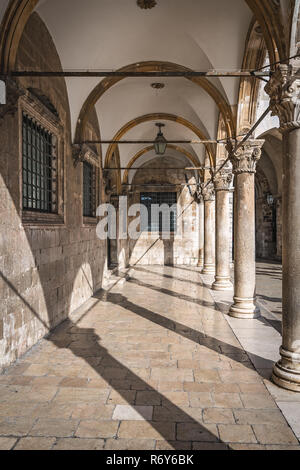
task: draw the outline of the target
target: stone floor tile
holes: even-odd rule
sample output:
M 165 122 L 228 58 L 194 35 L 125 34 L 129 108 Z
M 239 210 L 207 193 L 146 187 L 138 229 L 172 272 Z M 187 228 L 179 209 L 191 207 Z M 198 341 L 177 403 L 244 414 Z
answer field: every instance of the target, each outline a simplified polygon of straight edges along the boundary
M 207 408 L 203 410 L 203 419 L 204 423 L 226 424 L 235 424 L 235 419 L 233 414 L 231 410 L 230 409 L 214 408 Z
M 264 409 L 277 409 L 277 406 L 273 399 L 265 394 L 241 394 L 240 396 L 242 401 L 245 408 Z
M 39 451 L 50 450 L 52 449 L 55 442 L 56 442 L 56 438 L 31 437 L 27 437 L 25 438 L 21 438 L 15 447 L 14 450 L 20 450 L 24 451 L 28 450 Z
M 212 443 L 206 442 L 193 442 L 192 445 L 192 450 L 200 451 L 204 450 L 205 451 L 221 451 L 228 450 L 228 448 L 226 444 L 224 443 L 220 443 L 216 442 Z
M 83 378 L 79 378 L 65 377 L 60 383 L 60 387 L 83 388 L 88 386 L 88 379 Z
M 300 444 L 292 431 L 287 424 L 254 424 L 253 427 L 256 436 L 259 443 L 264 444 L 270 444 L 291 445 Z
M 284 417 L 280 411 L 275 409 L 267 409 L 269 410 L 262 409 L 256 410 L 258 409 L 240 409 L 238 410 L 233 410 L 237 425 L 238 424 L 259 424 L 284 423 L 286 422 Z
M 87 420 L 82 420 L 79 425 L 77 430 L 75 436 L 81 438 L 111 438 L 116 436 L 118 431 L 119 426 L 119 422 L 115 421 L 109 421 Z
M 103 450 L 105 441 L 102 439 L 92 439 L 70 438 L 60 438 L 57 442 L 53 448 L 53 450 L 64 451 L 78 450 L 79 451 L 85 451 L 87 450 L 94 451 Z
M 200 370 L 195 370 L 194 372 L 195 382 L 199 383 L 206 382 L 216 383 L 220 382 L 220 378 L 219 374 L 217 370 L 209 370 L 204 369 Z
M 158 393 L 155 391 L 138 391 L 136 397 L 136 405 L 160 405 L 162 400 L 162 396 Z
M 118 438 L 135 439 L 150 439 L 161 440 L 162 438 L 166 440 L 176 440 L 175 429 L 175 423 L 169 422 L 144 422 L 122 421 L 120 427 L 118 434 Z
M 284 415 L 290 426 L 297 437 L 300 441 L 300 406 L 298 402 L 277 402 L 277 404 Z
M 26 436 L 31 430 L 35 422 L 35 419 L 31 417 L 15 417 L 13 418 L 9 417 L 0 419 L 0 436 Z
M 93 419 L 107 421 L 111 420 L 116 405 L 99 405 L 91 403 L 76 403 L 72 405 L 71 413 L 72 419 Z
M 9 438 L 4 437 L 0 437 L 0 450 L 3 451 L 7 451 L 12 449 L 17 441 L 17 439 L 16 438 L 12 438 L 8 437 Z
M 184 423 L 177 423 L 177 439 L 180 441 L 189 441 L 210 442 L 214 442 L 218 440 L 218 433 L 217 426 L 210 424 L 185 423 Z
M 54 399 L 54 402 L 59 403 L 64 403 L 77 402 L 84 403 L 95 402 L 105 404 L 109 394 L 109 389 L 91 389 L 69 388 L 61 388 L 58 392 Z
M 50 419 L 45 418 L 40 418 L 31 430 L 30 433 L 31 436 L 54 437 L 72 437 L 77 429 L 79 421 L 75 420 Z
M 151 378 L 155 380 L 164 381 L 174 381 L 176 382 L 181 381 L 192 382 L 194 381 L 194 377 L 193 372 L 191 369 L 182 369 L 160 368 L 154 368 L 152 369 L 151 370 Z
M 245 444 L 229 443 L 228 445 L 229 449 L 233 450 L 242 451 L 252 451 L 263 450 L 263 451 L 267 450 L 266 446 L 258 444 Z
M 160 450 L 164 451 L 171 450 L 169 451 L 176 450 L 191 450 L 191 446 L 192 446 L 191 442 L 179 441 L 169 441 L 157 440 L 156 443 L 155 450 Z
M 153 406 L 137 406 L 121 405 L 117 405 L 114 411 L 112 419 L 119 421 L 131 421 L 129 420 L 136 421 L 151 421 L 153 417 Z
M 280 445 L 265 445 L 266 450 L 276 451 L 289 450 L 298 451 L 300 450 L 300 446 Z
M 135 404 L 135 401 L 137 392 L 134 390 L 121 390 L 117 391 L 113 390 L 114 391 L 111 391 L 107 401 L 107 403 L 111 405 L 113 404 L 117 405 L 118 404 Z
M 213 401 L 212 396 L 210 393 L 206 392 L 198 392 L 200 393 L 194 392 L 190 392 L 192 393 L 189 393 L 190 406 L 194 408 L 204 408 L 208 407 L 213 406 Z
M 243 408 L 243 404 L 241 400 L 240 395 L 236 393 L 214 393 L 212 394 L 214 406 L 220 408 Z
M 242 425 L 220 424 L 218 427 L 220 434 L 220 438 L 223 442 L 232 443 L 247 443 L 249 444 L 254 443 L 258 443 L 251 427 L 252 426 Z
M 105 450 L 123 450 L 121 451 L 130 450 L 154 450 L 155 448 L 155 440 L 153 439 L 107 439 L 105 446 Z
M 267 389 L 264 384 L 260 383 L 253 384 L 251 383 L 240 383 L 239 385 L 240 391 L 244 394 L 264 394 L 268 396 L 269 396 L 269 393 Z

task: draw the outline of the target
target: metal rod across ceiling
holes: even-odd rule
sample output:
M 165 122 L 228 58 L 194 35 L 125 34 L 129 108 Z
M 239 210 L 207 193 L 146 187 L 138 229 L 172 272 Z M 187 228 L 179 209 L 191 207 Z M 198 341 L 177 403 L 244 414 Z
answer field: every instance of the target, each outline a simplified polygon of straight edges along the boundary
M 13 71 L 3 75 L 1 77 L 5 78 L 12 77 L 65 77 L 74 78 L 79 77 L 83 78 L 96 77 L 122 77 L 126 78 L 133 77 L 175 77 L 184 77 L 188 78 L 199 77 L 209 77 L 213 78 L 232 77 L 257 78 L 270 77 L 272 73 L 271 71 L 259 71 L 251 70 L 245 71 L 241 70 L 233 71 L 218 71 L 214 70 L 208 71 L 154 71 L 150 72 L 126 71 L 85 70 L 79 71 L 46 71 L 24 70 L 19 71 Z

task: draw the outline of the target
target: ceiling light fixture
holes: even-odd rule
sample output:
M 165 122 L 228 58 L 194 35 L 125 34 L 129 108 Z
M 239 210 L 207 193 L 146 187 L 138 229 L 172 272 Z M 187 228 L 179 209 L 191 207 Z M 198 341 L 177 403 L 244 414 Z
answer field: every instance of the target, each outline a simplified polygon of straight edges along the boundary
M 137 0 L 137 5 L 142 9 L 151 9 L 157 5 L 157 4 L 156 0 Z
M 159 127 L 159 131 L 155 140 L 154 147 L 155 147 L 155 151 L 157 155 L 164 155 L 166 151 L 167 145 L 167 141 L 164 136 L 161 130 L 161 128 L 165 126 L 165 124 L 161 123 L 156 123 L 156 126 Z

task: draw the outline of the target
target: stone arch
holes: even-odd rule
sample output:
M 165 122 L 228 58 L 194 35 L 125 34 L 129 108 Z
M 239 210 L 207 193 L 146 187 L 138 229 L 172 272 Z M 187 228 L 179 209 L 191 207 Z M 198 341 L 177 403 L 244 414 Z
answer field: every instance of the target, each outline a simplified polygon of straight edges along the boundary
M 106 91 L 125 78 L 123 77 L 109 77 L 102 80 L 92 91 L 85 102 L 81 110 L 77 123 L 75 138 L 75 142 L 81 142 L 87 115 L 90 108 L 96 104 L 99 99 L 103 96 Z M 228 136 L 234 135 L 235 127 L 232 112 L 230 106 L 227 101 L 221 93 L 209 80 L 204 77 L 192 77 L 187 79 L 203 88 L 211 97 L 214 100 L 220 111 L 223 114 L 226 125 Z M 124 67 L 119 70 L 121 72 L 160 72 L 177 71 L 188 72 L 192 70 L 174 63 L 156 61 L 149 62 L 142 62 L 129 65 Z
M 237 133 L 246 132 L 251 128 L 255 121 L 256 115 L 257 102 L 261 81 L 254 78 L 242 78 L 240 82 L 238 107 L 237 126 Z M 250 26 L 247 37 L 242 67 L 244 69 L 257 69 L 263 66 L 267 52 L 267 49 L 264 37 L 260 26 L 257 21 L 253 19 Z
M 122 184 L 128 184 L 129 169 L 133 166 L 135 162 L 145 154 L 149 152 L 154 149 L 154 145 L 150 146 L 149 146 L 142 149 L 134 155 L 127 166 L 127 168 L 124 173 L 123 177 Z M 200 161 L 196 158 L 189 152 L 185 149 L 175 145 L 169 144 L 168 143 L 167 148 L 176 150 L 181 153 L 185 155 L 196 167 L 200 165 Z M 199 170 L 201 177 L 203 176 L 201 170 Z
M 196 134 L 199 139 L 204 140 L 208 140 L 207 136 L 197 127 L 189 121 L 179 116 L 171 114 L 165 113 L 152 113 L 150 114 L 144 115 L 134 119 L 125 124 L 115 135 L 112 140 L 117 141 L 121 139 L 127 132 L 140 124 L 151 121 L 158 120 L 164 120 L 176 122 L 186 127 Z M 104 167 L 107 168 L 111 157 L 114 151 L 118 144 L 110 144 L 107 151 L 105 161 Z M 215 162 L 213 146 L 207 143 L 203 145 L 205 145 L 207 152 L 209 156 L 211 166 L 213 167 Z
M 9 5 L 5 13 L 0 29 L 0 67 L 3 72 L 6 73 L 13 70 L 20 40 L 27 22 L 39 0 L 12 0 Z

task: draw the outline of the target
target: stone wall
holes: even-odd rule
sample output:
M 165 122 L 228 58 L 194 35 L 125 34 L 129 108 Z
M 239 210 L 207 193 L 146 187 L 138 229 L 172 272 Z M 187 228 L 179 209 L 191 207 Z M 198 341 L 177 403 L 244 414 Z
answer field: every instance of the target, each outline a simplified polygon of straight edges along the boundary
M 0 121 L 0 212 L 0 267 L 1 271 L 0 288 L 0 369 L 7 366 L 30 348 L 50 330 L 64 320 L 96 291 L 102 287 L 102 282 L 106 272 L 106 243 L 96 238 L 96 221 L 84 221 L 82 214 L 82 163 L 74 167 L 72 153 L 68 96 L 65 82 L 63 78 L 40 79 L 21 79 L 18 84 L 24 89 L 29 89 L 43 100 L 42 108 L 45 104 L 45 97 L 57 112 L 61 128 L 62 147 L 59 155 L 60 163 L 60 199 L 59 203 L 61 220 L 52 220 L 46 216 L 44 221 L 39 220 L 25 223 L 21 205 L 21 148 L 19 144 L 21 139 L 20 122 L 22 115 L 20 109 L 23 97 L 18 99 Z M 17 69 L 27 68 L 45 70 L 61 70 L 61 64 L 48 30 L 35 12 L 30 18 L 20 42 L 16 65 Z M 96 115 L 93 110 L 89 119 L 88 128 L 89 136 L 99 140 L 100 134 Z M 45 109 L 45 117 L 49 112 Z
M 152 192 L 177 192 L 177 198 L 180 209 L 178 216 L 178 223 L 180 226 L 182 234 L 174 234 L 174 238 L 167 240 L 163 240 L 161 234 L 157 233 L 142 233 L 138 240 L 129 240 L 129 249 L 130 265 L 140 264 L 143 265 L 197 265 L 199 260 L 199 218 L 198 205 L 191 196 L 188 188 L 181 185 L 185 183 L 184 173 L 181 169 L 176 170 L 167 168 L 190 166 L 189 162 L 179 158 L 165 156 L 153 160 L 143 167 L 160 168 L 165 168 L 164 170 L 156 171 L 138 171 L 132 181 L 133 185 L 138 185 L 135 189 L 134 193 L 131 199 L 131 204 L 136 204 L 140 202 L 140 193 L 149 191 Z M 195 182 L 192 172 L 186 172 L 191 183 Z M 195 186 L 191 186 L 191 191 L 195 191 Z M 173 189 L 167 185 L 174 185 Z

